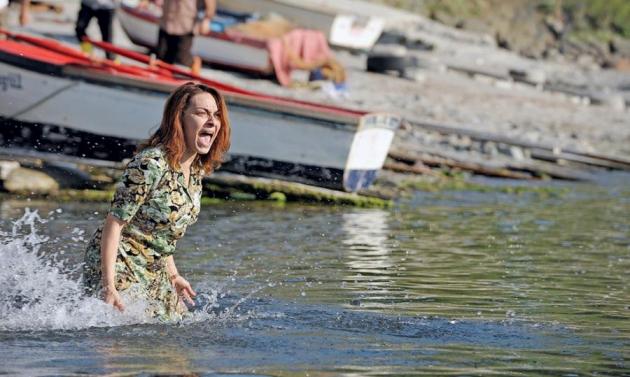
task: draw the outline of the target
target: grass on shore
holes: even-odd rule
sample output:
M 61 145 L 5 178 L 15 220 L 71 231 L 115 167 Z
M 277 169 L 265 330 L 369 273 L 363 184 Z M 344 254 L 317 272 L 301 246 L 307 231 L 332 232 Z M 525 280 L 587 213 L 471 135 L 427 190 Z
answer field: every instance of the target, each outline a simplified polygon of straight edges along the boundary
M 472 182 L 462 178 L 456 177 L 454 178 L 442 178 L 429 180 L 423 179 L 410 179 L 402 182 L 400 187 L 406 190 L 415 190 L 434 193 L 452 191 L 467 191 L 487 193 L 495 193 L 517 195 L 533 194 L 541 198 L 556 197 L 561 197 L 567 193 L 568 189 L 564 188 L 544 186 L 505 185 L 492 185 Z
M 427 16 L 434 14 L 446 14 L 460 19 L 473 18 L 491 18 L 495 12 L 497 17 L 502 16 L 497 11 L 503 7 L 529 7 L 534 6 L 542 16 L 554 16 L 560 6 L 565 19 L 571 26 L 568 37 L 575 34 L 574 38 L 583 39 L 587 36 L 609 41 L 611 36 L 617 36 L 630 39 L 630 1 L 626 0 L 537 0 L 529 1 L 507 0 L 369 0 Z

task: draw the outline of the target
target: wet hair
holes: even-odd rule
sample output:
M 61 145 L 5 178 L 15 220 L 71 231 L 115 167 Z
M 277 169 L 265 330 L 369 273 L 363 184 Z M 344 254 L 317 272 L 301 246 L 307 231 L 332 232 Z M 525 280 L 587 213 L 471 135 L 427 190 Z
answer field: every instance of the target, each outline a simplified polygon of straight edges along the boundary
M 138 152 L 147 148 L 161 146 L 165 152 L 170 167 L 176 170 L 180 168 L 180 160 L 186 149 L 182 120 L 183 114 L 189 105 L 192 98 L 196 95 L 202 93 L 209 93 L 217 103 L 221 125 L 219 132 L 208 153 L 204 155 L 198 155 L 192 165 L 204 170 L 205 174 L 209 174 L 219 167 L 223 161 L 224 156 L 230 146 L 231 131 L 228 117 L 228 113 L 224 98 L 217 90 L 206 85 L 192 82 L 187 82 L 174 90 L 170 95 L 165 104 L 161 124 L 157 131 L 145 142 L 140 145 Z

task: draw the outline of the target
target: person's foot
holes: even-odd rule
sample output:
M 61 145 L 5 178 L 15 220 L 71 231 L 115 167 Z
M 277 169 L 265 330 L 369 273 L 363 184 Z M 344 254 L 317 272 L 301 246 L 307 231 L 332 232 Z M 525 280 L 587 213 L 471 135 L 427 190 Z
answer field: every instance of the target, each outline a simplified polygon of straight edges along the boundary
M 194 55 L 193 60 L 191 67 L 191 73 L 195 75 L 199 75 L 201 74 L 202 62 L 201 58 L 199 56 L 195 56 Z
M 80 43 L 80 47 L 81 51 L 89 55 L 91 55 L 92 51 L 92 44 L 89 42 L 84 41 Z

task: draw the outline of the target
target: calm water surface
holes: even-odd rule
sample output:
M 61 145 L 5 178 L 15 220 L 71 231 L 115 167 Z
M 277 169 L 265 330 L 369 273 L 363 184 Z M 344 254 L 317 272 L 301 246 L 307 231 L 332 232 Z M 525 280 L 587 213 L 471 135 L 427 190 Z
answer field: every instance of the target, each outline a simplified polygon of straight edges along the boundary
M 183 323 L 155 324 L 131 308 L 125 315 L 114 313 L 97 301 L 82 297 L 76 271 L 85 244 L 108 208 L 101 205 L 6 201 L 1 203 L 0 300 L 0 374 L 32 375 L 127 374 L 160 375 L 177 374 L 259 376 L 523 375 L 528 376 L 630 376 L 630 177 L 608 175 L 600 185 L 570 185 L 562 195 L 461 192 L 431 194 L 419 193 L 387 210 L 238 202 L 204 207 L 200 218 L 178 245 L 177 264 L 200 294 L 195 317 Z M 35 209 L 46 222 L 13 227 L 26 208 Z

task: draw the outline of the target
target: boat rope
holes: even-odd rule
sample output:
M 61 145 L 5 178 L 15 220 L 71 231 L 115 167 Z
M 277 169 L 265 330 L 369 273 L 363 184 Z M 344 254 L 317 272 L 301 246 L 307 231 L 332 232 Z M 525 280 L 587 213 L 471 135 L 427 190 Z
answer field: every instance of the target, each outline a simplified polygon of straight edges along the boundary
M 13 119 L 26 113 L 38 107 L 57 95 L 79 84 L 79 82 L 73 82 L 56 90 L 34 103 L 19 111 L 9 116 L 10 120 L 12 117 Z

